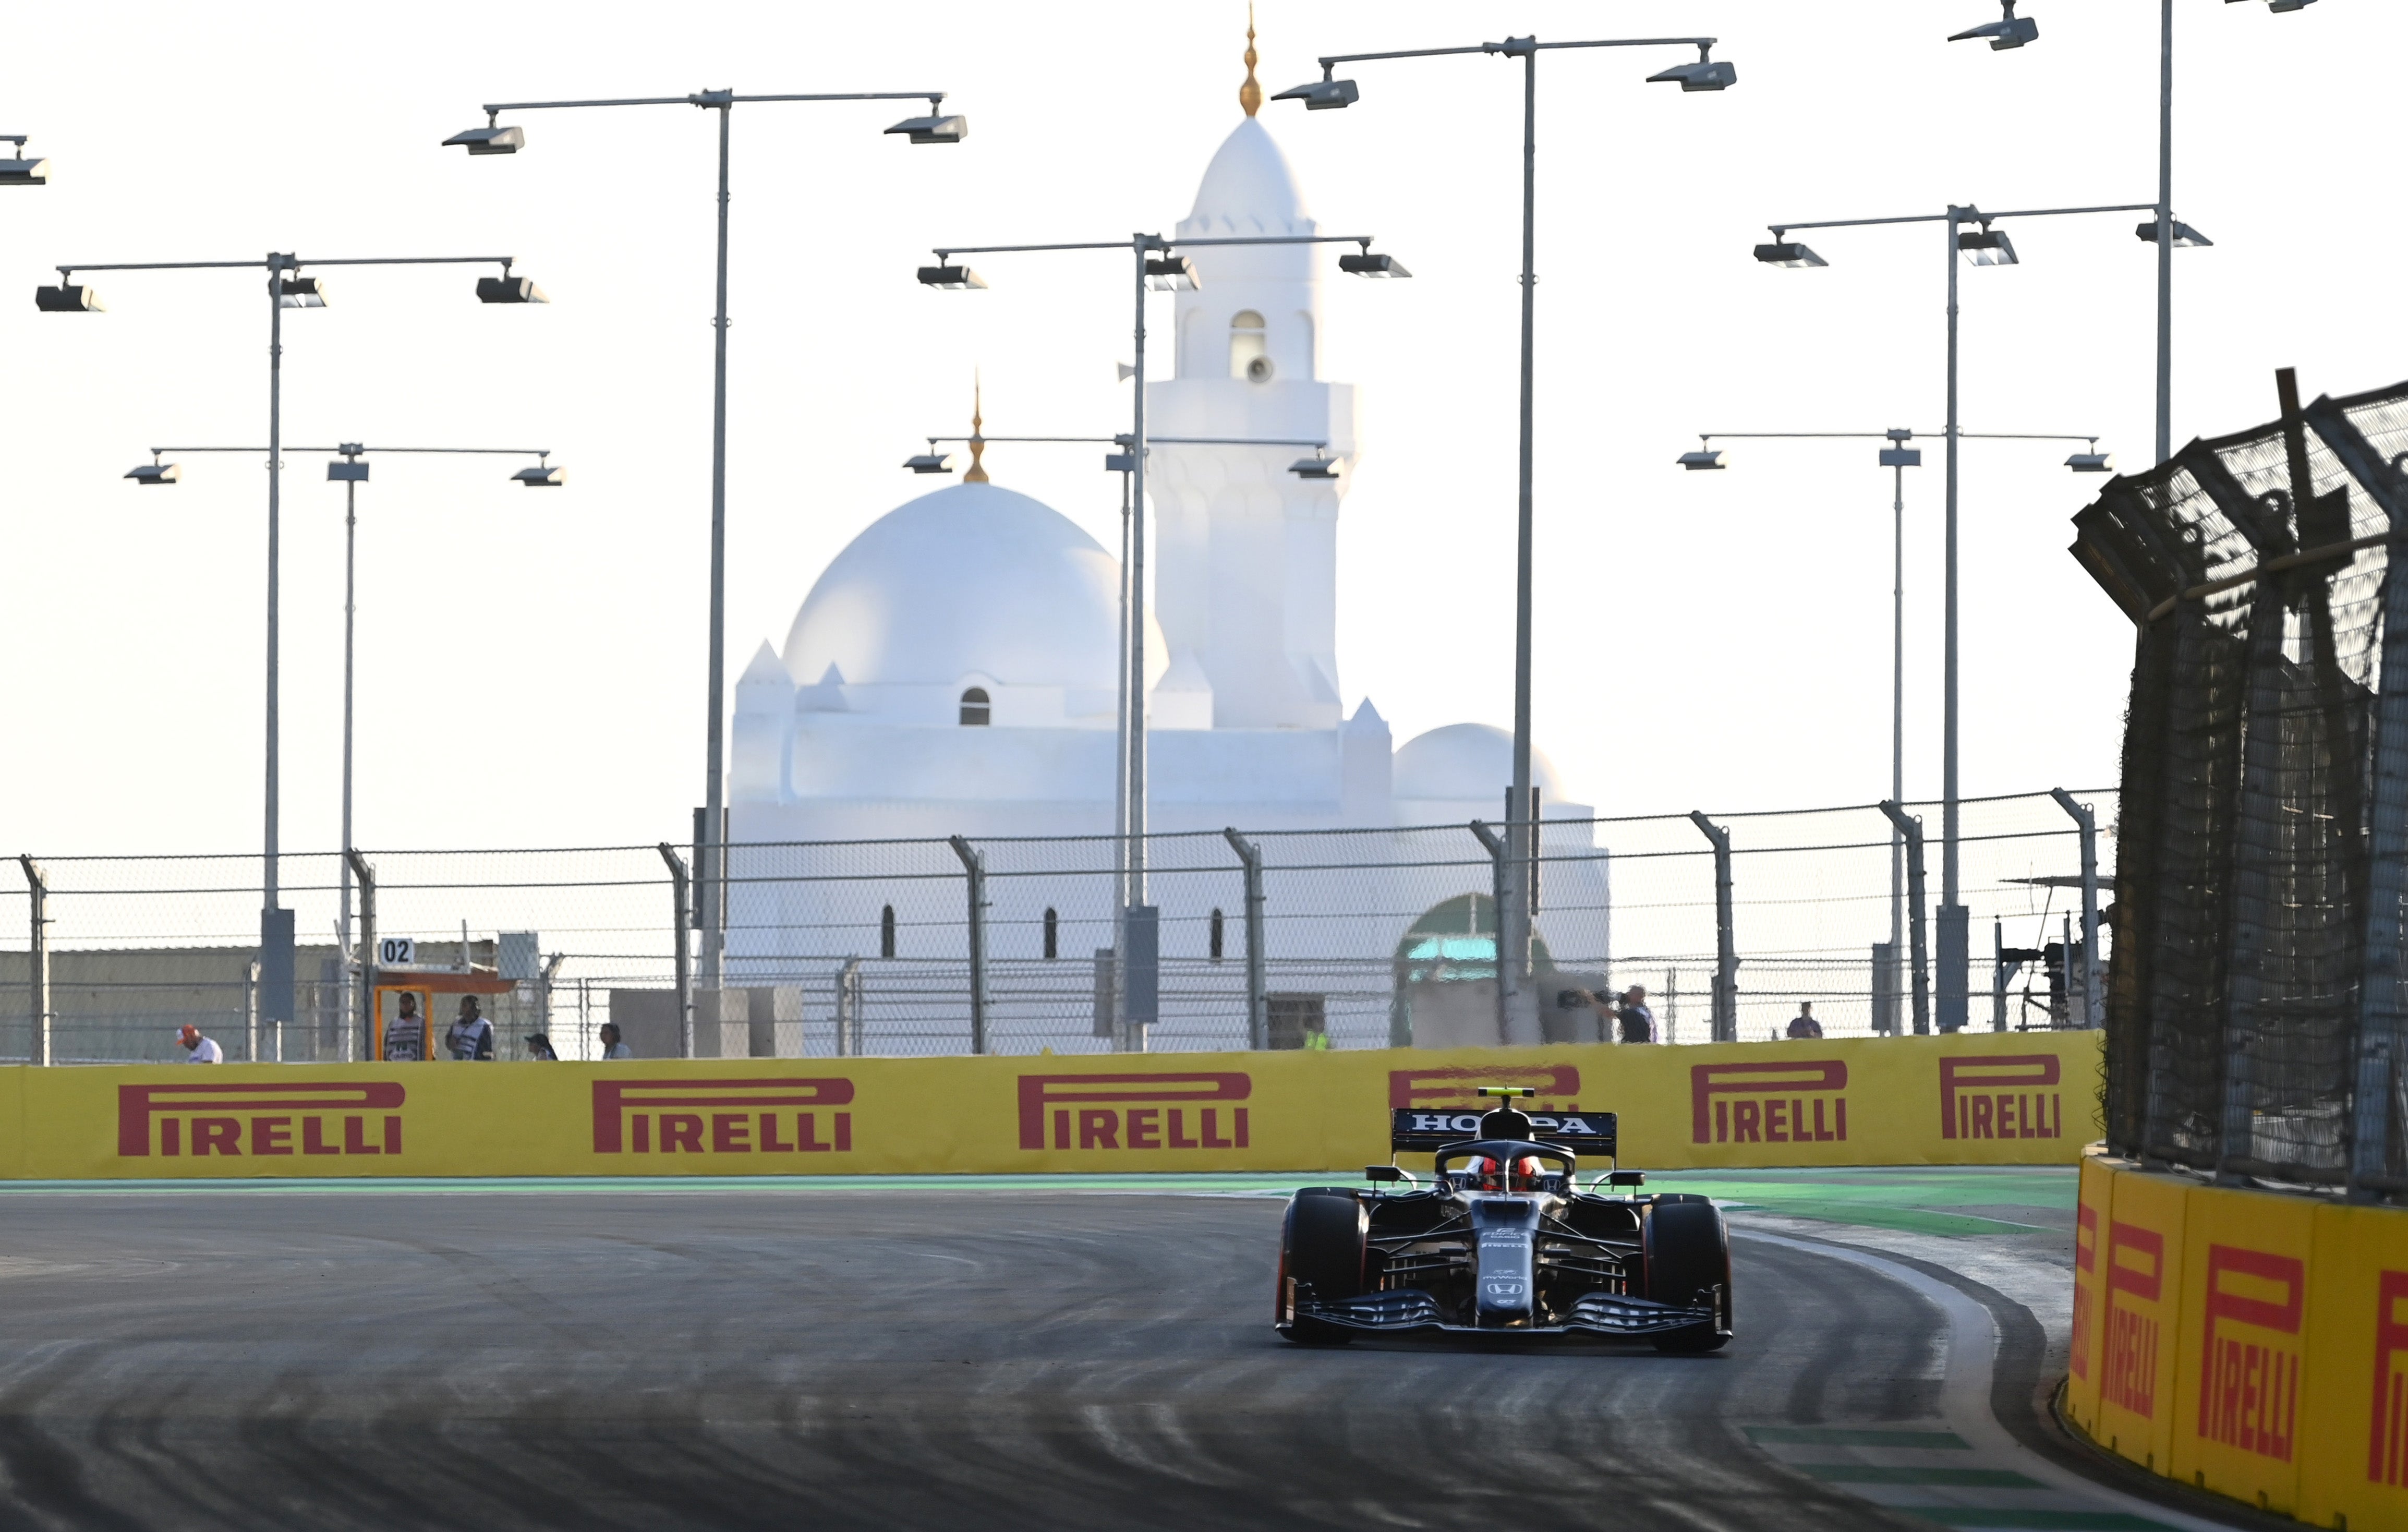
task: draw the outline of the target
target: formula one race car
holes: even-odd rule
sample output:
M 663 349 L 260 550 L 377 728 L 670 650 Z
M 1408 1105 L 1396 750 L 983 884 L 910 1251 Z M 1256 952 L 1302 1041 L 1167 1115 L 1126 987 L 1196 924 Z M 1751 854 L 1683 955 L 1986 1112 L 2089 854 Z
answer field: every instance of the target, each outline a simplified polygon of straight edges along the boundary
M 1301 1344 L 1340 1344 L 1361 1332 L 1463 1331 L 1525 1334 L 1587 1332 L 1649 1339 L 1659 1352 L 1699 1353 L 1721 1349 L 1732 1332 L 1732 1291 L 1727 1229 L 1721 1213 L 1704 1196 L 1635 1192 L 1644 1175 L 1616 1168 L 1579 1189 L 1577 1154 L 1614 1158 L 1618 1123 L 1612 1112 L 1535 1117 L 1502 1102 L 1482 1115 L 1398 1109 L 1392 1119 L 1392 1164 L 1368 1167 L 1367 1180 L 1395 1191 L 1312 1186 L 1296 1192 L 1285 1210 L 1274 1325 L 1283 1337 Z M 1426 1183 L 1393 1164 L 1394 1152 L 1433 1151 L 1434 1178 Z M 1483 1095 L 1530 1096 L 1526 1087 L 1482 1087 Z

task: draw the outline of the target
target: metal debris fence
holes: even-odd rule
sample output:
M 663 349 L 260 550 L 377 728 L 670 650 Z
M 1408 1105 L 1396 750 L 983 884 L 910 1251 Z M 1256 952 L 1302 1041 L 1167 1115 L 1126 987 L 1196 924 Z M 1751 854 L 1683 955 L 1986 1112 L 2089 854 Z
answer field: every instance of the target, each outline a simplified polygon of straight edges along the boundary
M 2408 884 L 2408 586 L 2388 578 L 2401 537 L 2408 536 L 2408 384 L 2300 408 L 2289 372 L 2278 374 L 2283 417 L 2242 434 L 2195 443 L 2148 473 L 2118 480 L 2076 518 L 2075 554 L 2138 627 L 2120 795 L 2117 945 L 2108 1020 L 2108 1141 L 2123 1153 L 2220 1175 L 2346 1188 L 2368 1196 L 2408 1191 L 2402 1136 L 2402 898 Z
M 729 953 L 718 988 L 703 983 L 687 932 L 696 1055 L 1011 1053 L 1493 1043 L 1497 863 L 1469 825 L 1149 836 L 1150 899 L 1159 910 L 1158 1019 L 1138 1038 L 1119 1024 L 1128 1002 L 1115 958 L 1114 844 L 1107 838 L 966 839 L 982 866 L 982 972 L 973 977 L 964 853 L 947 839 L 733 845 L 725 895 Z M 1778 1036 L 1807 1000 L 1828 1036 L 1914 1028 L 1906 940 L 1891 948 L 1893 829 L 1875 805 L 1704 817 L 1729 837 L 1730 921 L 1717 923 L 1715 849 L 1689 815 L 1545 822 L 1540 866 L 1539 1021 L 1546 1040 L 1586 1040 L 1610 1031 L 1579 995 L 1644 985 L 1665 1042 Z M 196 1024 L 236 1060 L 333 1061 L 363 1056 L 358 966 L 337 942 L 339 857 L 313 852 L 282 858 L 282 887 L 298 929 L 294 1020 L 259 1020 L 257 856 L 29 857 L 24 886 L 0 891 L 0 932 L 29 933 L 39 876 L 48 1000 L 24 937 L 0 943 L 0 1058 L 73 1063 L 180 1059 L 175 1029 Z M 419 965 L 472 966 L 519 982 L 488 1003 L 503 1057 L 523 1057 L 536 1032 L 568 1058 L 598 1056 L 597 1029 L 615 1020 L 642 1057 L 681 1052 L 674 904 L 662 847 L 364 852 L 376 879 L 376 939 L 409 938 Z M 1966 900 L 2009 961 L 1976 956 L 1974 1026 L 2084 1026 L 2077 823 L 2043 794 L 1965 802 Z M 1261 961 L 1251 964 L 1243 842 L 1259 861 Z M 982 1037 L 972 1038 L 972 991 L 984 995 Z M 2114 795 L 2086 795 L 2111 823 Z

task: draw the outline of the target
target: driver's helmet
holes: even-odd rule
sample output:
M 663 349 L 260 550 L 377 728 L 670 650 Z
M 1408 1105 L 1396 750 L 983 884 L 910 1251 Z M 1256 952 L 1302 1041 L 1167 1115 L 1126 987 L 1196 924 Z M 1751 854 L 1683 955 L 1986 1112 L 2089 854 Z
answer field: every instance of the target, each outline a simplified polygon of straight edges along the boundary
M 1503 1191 L 1508 1189 L 1506 1182 L 1506 1162 L 1497 1157 L 1482 1156 L 1474 1161 L 1472 1167 L 1480 1190 Z M 1516 1183 L 1526 1188 L 1535 1185 L 1542 1171 L 1540 1160 L 1534 1156 L 1523 1156 L 1512 1162 L 1512 1175 Z

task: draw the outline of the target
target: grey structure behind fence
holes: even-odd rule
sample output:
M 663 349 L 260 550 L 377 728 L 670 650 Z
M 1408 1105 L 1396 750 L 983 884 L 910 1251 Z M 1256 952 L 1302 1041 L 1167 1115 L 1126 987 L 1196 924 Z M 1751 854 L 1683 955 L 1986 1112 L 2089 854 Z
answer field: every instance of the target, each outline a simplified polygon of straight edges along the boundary
M 2198 442 L 2146 474 L 2118 480 L 2076 518 L 2075 553 L 2138 627 L 2120 799 L 2107 1106 L 2110 1142 L 2124 1153 L 2216 1172 L 2391 1192 L 2408 1189 L 2400 1118 L 2401 904 L 2408 839 L 2408 587 L 2389 578 L 2408 526 L 2408 385 L 2300 408 L 2289 372 L 2278 374 L 2282 418 L 2237 436 Z

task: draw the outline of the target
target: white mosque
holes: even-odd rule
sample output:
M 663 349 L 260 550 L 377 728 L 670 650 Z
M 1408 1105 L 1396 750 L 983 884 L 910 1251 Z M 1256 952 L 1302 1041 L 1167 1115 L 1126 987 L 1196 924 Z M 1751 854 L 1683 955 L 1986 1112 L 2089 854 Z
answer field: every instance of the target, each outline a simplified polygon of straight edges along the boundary
M 1115 557 L 1053 508 L 989 480 L 975 454 L 963 481 L 906 502 L 871 523 L 825 567 L 804 599 L 781 649 L 764 641 L 738 684 L 731 774 L 729 974 L 767 976 L 847 958 L 942 960 L 962 955 L 961 868 L 943 838 L 987 844 L 994 962 L 1082 958 L 1111 942 L 1111 847 L 999 847 L 1005 838 L 1109 837 L 1113 818 L 1119 572 Z M 1162 908 L 1164 963 L 1223 953 L 1222 909 L 1236 919 L 1235 861 L 1220 832 L 1352 831 L 1266 852 L 1273 963 L 1327 960 L 1405 981 L 1411 935 L 1479 914 L 1490 891 L 1468 822 L 1500 818 L 1510 777 L 1511 737 L 1485 723 L 1448 724 L 1397 746 L 1370 699 L 1345 712 L 1336 638 L 1337 525 L 1350 474 L 1324 480 L 1292 475 L 1296 447 L 1156 444 L 1149 454 L 1154 591 L 1146 630 L 1151 831 L 1210 833 L 1157 848 L 1152 900 Z M 1150 437 L 1320 441 L 1350 471 L 1362 452 L 1356 391 L 1324 378 L 1318 246 L 1197 247 L 1197 288 L 1176 295 L 1174 375 L 1147 387 Z M 1251 46 L 1242 117 L 1208 165 L 1179 236 L 1316 232 L 1285 157 L 1259 121 Z M 1549 864 L 1541 938 L 1566 956 L 1605 952 L 1603 863 Z M 1378 830 L 1449 825 L 1463 869 L 1283 879 L 1281 859 L 1407 861 Z M 1390 986 L 1360 976 L 1321 983 L 1333 1041 L 1369 1046 L 1411 1030 Z M 748 862 L 761 871 L 892 866 L 896 885 L 872 897 L 852 883 L 745 883 Z M 1540 757 L 1533 767 L 1548 821 L 1587 819 Z M 1579 857 L 1590 844 L 1585 823 L 1548 828 L 1544 855 Z M 1053 880 L 1013 873 L 1067 857 L 1094 875 Z M 824 843 L 908 840 L 924 846 L 838 852 Z M 1342 1024 L 1339 990 L 1358 995 L 1357 1022 Z

